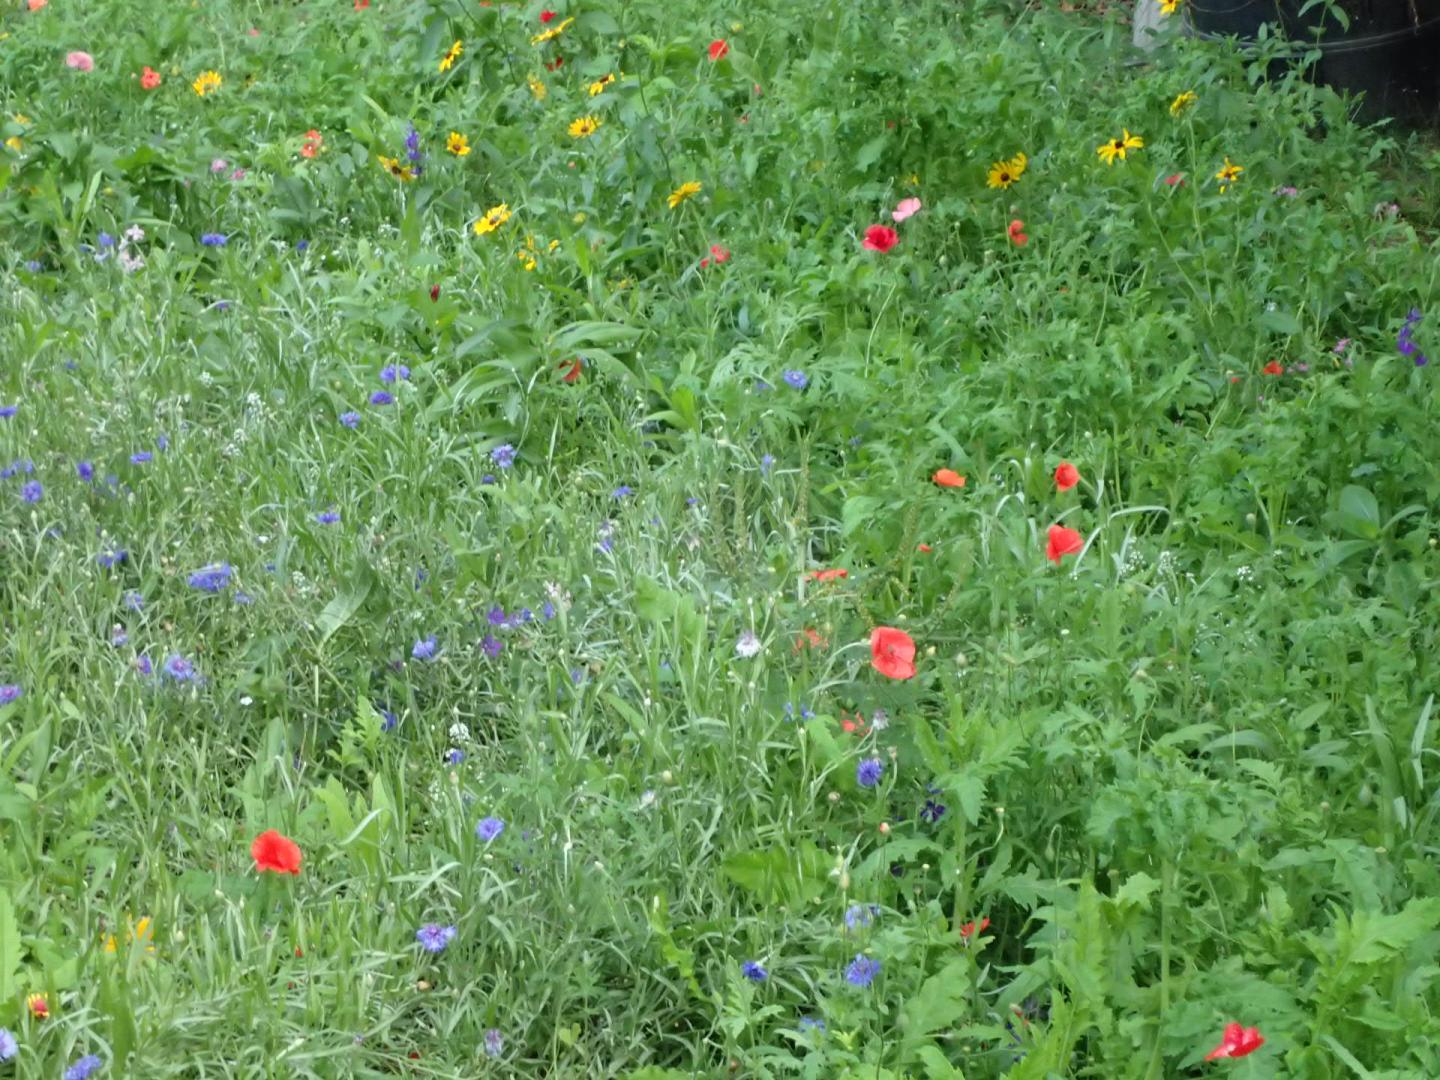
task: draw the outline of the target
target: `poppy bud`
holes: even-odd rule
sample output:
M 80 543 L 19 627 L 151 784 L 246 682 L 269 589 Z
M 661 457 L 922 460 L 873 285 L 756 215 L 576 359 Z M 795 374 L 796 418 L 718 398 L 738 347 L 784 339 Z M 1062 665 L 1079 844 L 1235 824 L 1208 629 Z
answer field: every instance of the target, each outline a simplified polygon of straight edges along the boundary
M 415 985 L 415 990 L 422 992 L 428 991 L 432 988 L 432 984 L 427 981 L 422 979 L 417 981 Z
M 840 798 L 840 793 L 837 791 L 832 791 L 827 796 L 829 801 L 833 804 L 838 802 Z
M 877 827 L 882 836 L 888 836 L 891 830 L 891 828 L 888 822 L 883 822 Z

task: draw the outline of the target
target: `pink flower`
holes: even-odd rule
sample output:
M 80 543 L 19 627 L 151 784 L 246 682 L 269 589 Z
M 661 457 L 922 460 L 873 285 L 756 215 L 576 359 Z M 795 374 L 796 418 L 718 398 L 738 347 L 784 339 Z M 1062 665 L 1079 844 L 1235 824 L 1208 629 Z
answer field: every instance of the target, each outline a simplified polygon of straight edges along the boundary
M 229 167 L 227 161 L 222 158 L 216 158 L 211 162 L 210 169 L 212 173 L 219 173 L 224 171 Z
M 91 55 L 83 51 L 71 51 L 65 58 L 65 65 L 74 70 L 89 72 L 93 70 L 94 62 Z
M 901 223 L 922 209 L 921 199 L 912 197 L 901 200 L 892 212 L 892 218 L 897 223 Z

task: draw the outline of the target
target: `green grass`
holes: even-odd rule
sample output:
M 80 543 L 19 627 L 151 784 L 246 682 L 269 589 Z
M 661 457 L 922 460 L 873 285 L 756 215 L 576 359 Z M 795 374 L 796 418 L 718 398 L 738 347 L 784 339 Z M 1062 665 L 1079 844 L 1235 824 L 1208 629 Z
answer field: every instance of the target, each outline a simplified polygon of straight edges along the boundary
M 0 1077 L 54 1077 L 89 1052 L 114 1076 L 161 1077 L 1081 1078 L 1432 1078 L 1440 1074 L 1437 730 L 1436 373 L 1395 346 L 1412 307 L 1414 343 L 1436 356 L 1435 153 L 1397 130 L 1356 126 L 1346 101 L 1223 49 L 1187 43 L 1132 66 L 1120 22 L 1013 3 L 683 5 L 588 0 L 554 42 L 535 45 L 540 7 L 447 0 L 166 6 L 54 0 L 0 14 L 0 179 L 0 406 L 0 464 L 31 462 L 0 481 L 0 681 L 22 689 L 0 712 L 0 1018 L 21 1046 Z M 918 675 L 894 682 L 871 667 L 869 633 L 884 624 L 914 635 Z M 301 875 L 256 874 L 249 845 L 271 827 L 301 844 Z M 911 195 L 924 201 L 887 254 L 861 250 L 861 234 Z M 1247 1058 L 1203 1062 L 1229 1021 L 1260 1028 L 1267 1042 Z M 376 159 L 401 158 L 413 123 L 424 158 L 418 180 L 396 180 Z M 1010 189 L 987 188 L 990 163 L 1024 152 L 1029 165 Z M 1125 129 L 1146 142 L 1107 168 L 1094 149 Z M 1084 551 L 1049 562 L 1047 529 L 1079 529 Z M 234 574 L 216 594 L 190 587 L 192 573 L 223 562 Z M 427 922 L 457 927 L 439 955 L 415 942 Z M 844 978 L 862 952 L 882 965 L 868 988 Z M 513 216 L 486 236 L 471 226 L 500 202 Z M 1246 169 L 1223 195 L 1214 176 L 1227 157 Z M 202 99 L 189 84 L 207 69 L 224 81 Z M 170 656 L 194 663 L 193 682 L 164 674 Z M 666 195 L 690 180 L 704 189 L 672 210 Z M 474 146 L 464 159 L 443 150 L 451 130 Z M 585 115 L 603 121 L 589 139 L 566 134 Z M 1083 479 L 1056 491 L 1062 459 Z

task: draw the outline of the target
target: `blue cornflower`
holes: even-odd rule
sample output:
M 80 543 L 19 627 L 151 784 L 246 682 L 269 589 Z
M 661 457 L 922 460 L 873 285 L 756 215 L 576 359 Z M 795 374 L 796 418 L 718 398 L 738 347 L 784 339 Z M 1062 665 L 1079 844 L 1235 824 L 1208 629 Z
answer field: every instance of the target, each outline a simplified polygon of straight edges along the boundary
M 127 592 L 123 599 L 124 605 L 130 610 L 138 613 L 143 611 L 144 606 L 144 602 L 142 597 L 139 593 L 132 590 Z
M 22 687 L 17 684 L 5 684 L 0 686 L 0 706 L 11 704 L 22 696 L 23 692 Z
M 33 461 L 28 460 L 18 460 L 0 469 L 0 480 L 7 480 L 17 475 L 34 473 Z
M 920 812 L 920 818 L 933 824 L 938 822 L 947 810 L 946 805 L 932 798 L 927 798 Z
M 345 427 L 353 430 L 358 427 L 362 416 L 357 412 L 353 411 L 348 411 L 341 414 L 338 421 Z
M 32 273 L 41 273 L 44 269 L 44 265 L 41 260 L 27 260 L 24 264 L 26 270 Z
M 497 481 L 496 477 L 492 474 L 486 474 L 481 477 L 480 482 L 482 486 L 487 486 L 494 485 Z
M 412 124 L 405 140 L 405 144 L 408 159 L 413 163 L 417 163 L 422 160 L 423 155 L 419 149 L 420 136 L 418 131 Z
M 512 622 L 512 626 L 516 623 L 523 624 L 531 622 L 534 617 L 534 613 L 528 608 L 522 608 L 517 614 Z
M 387 406 L 393 404 L 395 400 L 394 395 L 382 390 L 377 390 L 371 394 L 369 400 L 372 405 L 381 406 Z
M 98 1055 L 86 1055 L 65 1071 L 63 1075 L 63 1080 L 86 1080 L 103 1066 L 103 1061 Z
M 162 666 L 162 673 L 177 682 L 188 682 L 195 681 L 198 677 L 192 662 L 178 654 L 171 654 L 164 662 Z M 148 674 L 148 670 L 141 673 Z
M 121 647 L 128 643 L 129 638 L 126 630 L 121 625 L 117 624 L 112 630 L 111 643 L 112 647 Z
M 463 750 L 456 748 L 451 748 L 447 754 L 445 759 L 448 764 L 455 767 L 464 761 L 466 756 Z
M 382 732 L 392 732 L 398 725 L 398 717 L 395 712 L 380 708 L 379 712 L 382 719 Z
M 4 1028 L 0 1028 L 0 1063 L 8 1062 L 17 1056 L 19 1048 L 18 1041 L 12 1032 Z
M 1396 345 L 1400 354 L 1414 357 L 1415 366 L 1425 366 L 1428 362 L 1428 358 L 1424 353 L 1419 351 L 1412 338 L 1414 328 L 1421 320 L 1423 316 L 1418 308 L 1412 308 L 1406 317 L 1405 323 L 1397 336 Z
M 0 419 L 7 419 L 15 416 L 18 411 L 19 404 L 11 404 L 9 405 L 0 405 Z
M 391 364 L 382 368 L 379 378 L 384 383 L 394 383 L 398 380 L 403 381 L 409 380 L 411 372 L 407 365 L 401 364 Z
M 783 374 L 783 379 L 786 384 L 794 389 L 801 390 L 805 389 L 809 381 L 808 376 L 802 371 L 794 369 L 786 369 Z
M 33 480 L 24 484 L 21 490 L 21 496 L 24 501 L 31 504 L 38 503 L 42 499 L 44 492 L 42 484 L 38 481 Z
M 487 620 L 492 626 L 502 627 L 507 624 L 507 617 L 503 608 L 497 604 L 490 609 L 487 613 Z
M 254 600 L 249 594 L 239 590 L 233 594 L 233 601 L 236 605 L 247 606 L 253 604 Z
M 224 562 L 210 565 L 192 573 L 187 580 L 190 587 L 211 593 L 217 593 L 228 587 L 232 574 L 232 568 L 228 562 Z
M 111 569 L 126 562 L 128 558 L 128 552 L 122 548 L 111 548 L 97 554 L 96 559 L 98 565 L 104 569 Z
M 302 239 L 295 243 L 295 251 L 302 253 L 307 251 L 310 245 L 308 240 Z
M 556 615 L 556 609 L 554 604 L 547 600 L 543 605 L 541 610 L 543 618 L 548 621 L 554 619 Z
M 162 432 L 156 437 L 156 445 L 159 450 L 163 451 L 167 451 L 169 447 L 169 439 L 167 434 Z
M 478 822 L 475 831 L 477 837 L 482 841 L 488 843 L 494 840 L 503 832 L 505 825 L 504 820 L 491 816 L 487 816 Z
M 622 484 L 612 492 L 612 498 L 619 500 L 630 496 L 634 494 L 633 489 L 628 485 Z
M 847 929 L 852 931 L 861 928 L 869 927 L 880 912 L 879 904 L 851 904 L 844 913 L 844 921 Z
M 865 988 L 869 987 L 882 967 L 880 962 L 863 954 L 857 954 L 853 961 L 847 966 L 845 973 L 846 981 L 856 987 Z
M 771 391 L 772 386 L 763 380 L 756 379 L 753 388 L 754 391 L 758 393 Z
M 512 467 L 517 453 L 511 444 L 502 444 L 493 448 L 490 455 L 492 462 L 501 469 L 507 469 Z
M 211 247 L 222 247 L 227 244 L 228 239 L 225 235 L 216 233 L 206 233 L 201 236 L 200 241 L 204 246 Z
M 82 461 L 76 464 L 76 474 L 81 481 L 88 483 L 92 482 L 94 477 L 94 469 L 93 464 L 88 461 Z
M 341 514 L 336 511 L 325 511 L 315 515 L 316 522 L 323 525 L 335 524 L 341 522 Z
M 487 633 L 481 641 L 481 647 L 486 656 L 492 659 L 498 658 L 501 654 L 503 650 L 503 642 L 491 634 Z
M 143 676 L 148 677 L 153 673 L 153 665 L 147 655 L 141 654 L 134 662 L 135 669 Z
M 770 470 L 774 465 L 775 459 L 770 453 L 765 453 L 760 460 L 760 469 L 763 475 L 767 475 Z
M 821 1019 L 807 1016 L 802 1016 L 798 1022 L 798 1027 L 801 1031 L 812 1030 L 824 1035 L 827 1030 L 825 1022 Z
M 497 1029 L 492 1028 L 485 1031 L 483 1038 L 484 1052 L 491 1057 L 498 1057 L 503 1053 L 504 1041 L 502 1033 Z
M 433 954 L 441 953 L 457 934 L 457 928 L 453 926 L 444 926 L 432 923 L 422 926 L 416 933 L 416 939 L 425 950 Z
M 104 232 L 100 232 L 97 238 L 98 246 L 103 249 L 115 247 L 116 239 L 113 235 Z
M 428 661 L 434 658 L 438 650 L 437 638 L 433 634 L 422 640 L 417 640 L 412 647 L 411 655 L 413 659 Z
M 856 772 L 856 779 L 860 786 L 868 788 L 876 786 L 882 777 L 884 769 L 884 762 L 877 758 L 872 758 L 858 762 Z
M 137 465 L 149 463 L 153 460 L 153 453 L 149 451 L 140 451 L 131 455 L 129 459 L 131 463 Z
M 768 977 L 768 971 L 759 963 L 752 960 L 747 960 L 741 966 L 741 972 L 744 977 L 754 982 L 760 982 L 765 981 Z

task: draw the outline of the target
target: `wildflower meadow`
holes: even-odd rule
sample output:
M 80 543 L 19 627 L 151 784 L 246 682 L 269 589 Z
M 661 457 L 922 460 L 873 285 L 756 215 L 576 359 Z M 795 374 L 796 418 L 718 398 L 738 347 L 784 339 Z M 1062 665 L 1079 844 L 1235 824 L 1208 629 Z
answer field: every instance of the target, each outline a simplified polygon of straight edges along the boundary
M 1440 1078 L 1440 638 L 1437 395 L 1440 361 L 1440 155 L 1432 135 L 1357 120 L 1356 103 L 1236 44 L 1181 40 L 1138 54 L 1121 4 L 1019 0 L 732 2 L 435 0 L 2 0 L 0 56 L 0 1079 L 353 1077 L 885 1080 Z

